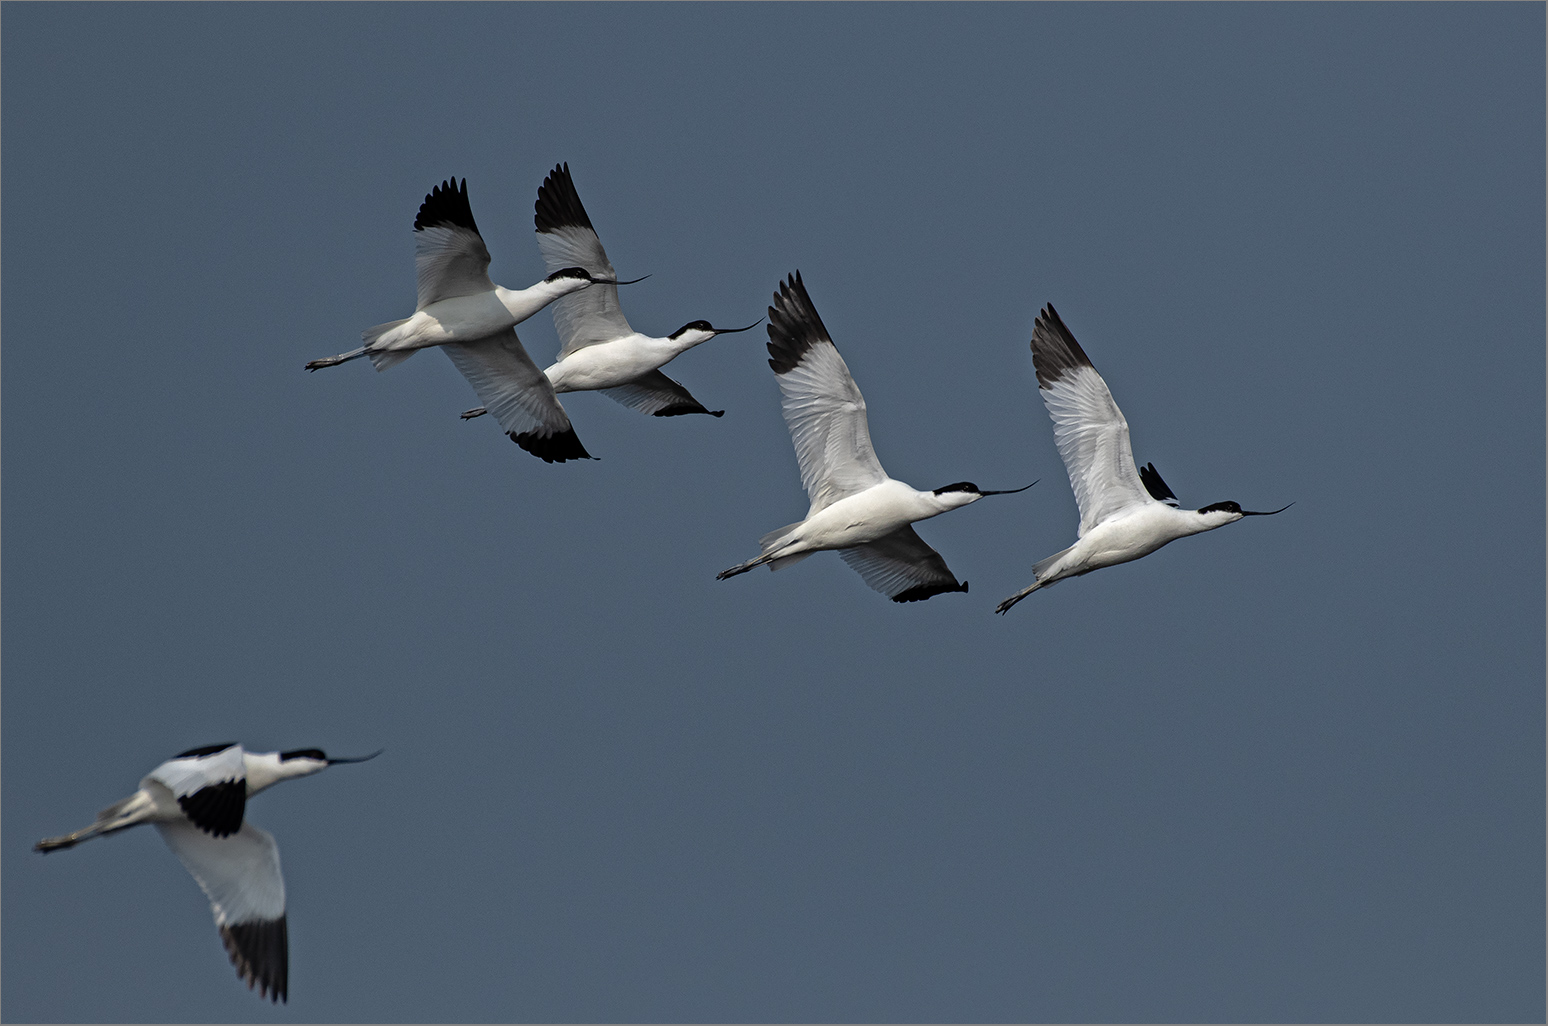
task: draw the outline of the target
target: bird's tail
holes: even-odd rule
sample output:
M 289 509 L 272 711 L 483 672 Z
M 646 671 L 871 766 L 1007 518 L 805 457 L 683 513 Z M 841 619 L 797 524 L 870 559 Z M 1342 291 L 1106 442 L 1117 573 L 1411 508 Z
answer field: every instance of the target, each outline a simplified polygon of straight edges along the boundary
M 99 812 L 94 823 L 90 826 L 63 836 L 43 839 L 35 845 L 35 850 L 42 853 L 69 848 L 90 838 L 122 830 L 150 819 L 155 810 L 155 802 L 151 795 L 142 789 L 134 794 Z
M 387 350 L 371 351 L 367 353 L 373 365 L 378 372 L 382 372 L 407 360 L 416 353 L 418 349 L 403 349 L 399 350 Z
M 779 556 L 774 554 L 794 531 L 805 521 L 791 524 L 764 535 L 760 540 L 761 556 L 717 574 L 717 580 L 721 580 L 744 573 L 763 565 L 768 565 L 774 571 L 799 562 L 813 553 L 809 551 L 786 556 Z
M 362 332 L 363 352 L 370 358 L 377 372 L 384 371 L 406 360 L 418 350 L 412 349 L 379 349 L 383 338 L 397 328 L 406 323 L 409 319 L 405 318 L 376 325 Z
M 1035 591 L 1051 585 L 1061 578 L 1056 577 L 1049 579 L 1049 574 L 1053 566 L 1069 552 L 1069 547 L 1033 564 L 1035 583 L 1003 601 L 997 606 L 995 612 L 1003 614 L 1023 599 Z
M 759 541 L 761 552 L 766 555 L 778 547 L 784 539 L 802 525 L 803 521 L 784 526 L 761 537 Z

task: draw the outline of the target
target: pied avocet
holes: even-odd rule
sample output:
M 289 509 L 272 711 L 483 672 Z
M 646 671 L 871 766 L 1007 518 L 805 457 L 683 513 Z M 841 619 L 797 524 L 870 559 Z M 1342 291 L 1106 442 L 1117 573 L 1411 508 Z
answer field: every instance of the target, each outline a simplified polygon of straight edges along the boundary
M 1035 583 L 998 604 L 996 612 L 1003 614 L 1031 593 L 1063 579 L 1144 557 L 1176 539 L 1222 527 L 1248 516 L 1272 515 L 1290 507 L 1268 512 L 1246 511 L 1233 501 L 1213 503 L 1196 510 L 1184 510 L 1152 464 L 1136 470 L 1127 422 L 1087 356 L 1050 303 L 1036 319 L 1030 348 L 1040 391 L 1053 423 L 1057 447 L 1066 467 L 1081 516 L 1077 543 L 1034 564 Z
M 778 571 L 818 551 L 835 550 L 875 590 L 899 602 L 923 600 L 942 592 L 968 591 L 968 582 L 958 582 L 939 554 L 919 537 L 910 524 L 977 501 L 985 495 L 1008 494 L 1026 490 L 986 491 L 967 481 L 923 492 L 887 476 L 875 454 L 869 437 L 865 402 L 796 272 L 780 288 L 769 311 L 769 362 L 781 387 L 783 412 L 792 437 L 810 506 L 806 519 L 763 536 L 761 556 L 720 573 L 717 579 L 726 579 L 764 565 Z
M 143 778 L 136 793 L 101 811 L 92 825 L 69 834 L 39 841 L 35 850 L 45 853 L 71 847 L 92 837 L 113 833 L 150 821 L 210 899 L 217 928 L 239 977 L 275 1002 L 287 1000 L 288 952 L 284 883 L 274 837 L 244 819 L 247 799 L 282 780 L 314 774 L 332 765 L 365 761 L 380 753 L 358 758 L 330 758 L 317 748 L 254 754 L 233 743 L 193 748 L 161 764 Z

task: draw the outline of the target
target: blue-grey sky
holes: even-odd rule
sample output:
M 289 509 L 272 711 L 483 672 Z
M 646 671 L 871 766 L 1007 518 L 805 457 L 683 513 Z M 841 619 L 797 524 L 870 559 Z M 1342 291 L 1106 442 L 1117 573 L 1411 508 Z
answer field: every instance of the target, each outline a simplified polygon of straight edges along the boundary
M 12 1020 L 1542 1020 L 1544 1009 L 1544 9 L 1543 5 L 7 6 L 3 10 L 3 1017 Z M 564 160 L 620 274 L 632 324 L 662 335 L 695 318 L 740 325 L 762 314 L 780 278 L 797 267 L 867 399 L 877 452 L 890 474 L 917 485 L 1039 486 L 919 526 L 972 591 L 898 607 L 828 554 L 783 572 L 714 580 L 807 507 L 759 331 L 710 341 L 667 369 L 724 418 L 647 419 L 594 394 L 564 400 L 594 463 L 544 465 L 462 410 L 477 400 L 447 360 L 432 352 L 381 375 L 362 362 L 309 376 L 302 365 L 413 309 L 412 216 L 431 185 L 464 175 L 500 283 L 521 288 L 543 274 L 530 219 L 537 184 Z M 81 825 L 175 751 L 224 740 L 385 756 L 263 794 L 248 813 L 280 841 L 290 894 L 291 1003 L 275 1010 L 244 990 L 225 961 L 204 897 L 149 828 L 42 859 L 32 842 Z M 1055 303 L 1131 421 L 1134 445 L 1190 507 L 1226 499 L 1287 514 L 1240 524 L 1034 595 L 1003 619 L 990 610 L 1074 536 L 1077 516 L 1027 352 L 1037 308 Z M 558 347 L 546 312 L 519 328 L 541 366 Z

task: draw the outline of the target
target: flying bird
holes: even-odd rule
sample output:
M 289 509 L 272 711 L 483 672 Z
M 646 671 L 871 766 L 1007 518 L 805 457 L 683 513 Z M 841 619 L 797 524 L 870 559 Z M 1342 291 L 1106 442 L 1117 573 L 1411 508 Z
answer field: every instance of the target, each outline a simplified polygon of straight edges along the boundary
M 718 329 L 705 320 L 691 321 L 663 339 L 644 335 L 631 328 L 619 306 L 614 270 L 574 186 L 567 164 L 554 167 L 539 188 L 534 219 L 540 251 L 550 272 L 573 265 L 585 269 L 600 284 L 559 298 L 552 311 L 562 346 L 557 361 L 543 372 L 556 393 L 597 390 L 627 407 L 658 418 L 698 413 L 719 417 L 725 412 L 708 410 L 681 385 L 661 372 L 660 368 L 683 353 L 717 335 L 747 331 L 759 322 L 738 329 Z M 467 420 L 488 412 L 487 406 L 468 410 L 461 416 Z
M 1248 516 L 1272 515 L 1290 507 L 1268 512 L 1244 511 L 1235 500 L 1214 503 L 1195 510 L 1185 510 L 1151 463 L 1136 470 L 1127 422 L 1105 383 L 1050 303 L 1036 319 L 1030 347 L 1039 388 L 1052 420 L 1057 448 L 1064 461 L 1081 515 L 1077 543 L 1034 564 L 1035 583 L 998 604 L 996 612 L 1003 614 L 1031 593 L 1064 579 L 1144 557 L 1176 539 L 1222 527 Z
M 869 437 L 865 402 L 796 272 L 783 282 L 769 310 L 769 362 L 781 387 L 783 412 L 792 437 L 810 506 L 806 519 L 763 536 L 760 556 L 717 575 L 722 580 L 767 564 L 773 571 L 795 564 L 817 551 L 834 550 L 875 590 L 899 602 L 921 601 L 943 592 L 968 592 L 968 582 L 958 582 L 940 555 L 919 537 L 910 524 L 977 501 L 985 495 L 1008 494 L 1026 490 L 986 491 L 968 481 L 922 492 L 890 477 L 882 469 Z
M 513 291 L 493 284 L 487 273 L 491 258 L 472 216 L 466 181 L 451 179 L 434 188 L 425 198 L 414 221 L 418 302 L 414 316 L 374 326 L 363 333 L 364 345 L 356 350 L 305 364 L 311 372 L 366 356 L 380 372 L 401 363 L 422 348 L 441 347 L 496 416 L 505 432 L 522 448 L 550 463 L 588 457 L 552 387 L 527 354 L 513 328 L 555 300 L 597 284 L 600 280 L 578 266 L 551 268 L 548 277 L 526 289 Z M 617 280 L 609 274 L 606 286 L 616 295 Z
M 282 780 L 314 774 L 332 765 L 365 761 L 380 753 L 358 758 L 330 758 L 317 749 L 262 753 L 247 752 L 235 743 L 193 748 L 161 764 L 141 780 L 138 792 L 99 812 L 93 825 L 66 835 L 39 841 L 34 850 L 45 853 L 70 847 L 96 836 L 114 833 L 150 821 L 209 898 L 218 930 L 239 977 L 275 1002 L 287 1000 L 288 950 L 284 885 L 277 846 L 272 836 L 244 819 L 247 799 Z

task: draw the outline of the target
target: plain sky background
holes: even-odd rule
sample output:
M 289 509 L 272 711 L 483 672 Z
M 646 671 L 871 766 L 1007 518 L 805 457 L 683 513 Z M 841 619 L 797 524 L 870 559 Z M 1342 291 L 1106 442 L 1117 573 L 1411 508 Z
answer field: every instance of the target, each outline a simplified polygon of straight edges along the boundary
M 888 6 L 7 6 L 3 10 L 3 1005 L 7 1020 L 1542 1020 L 1544 1008 L 1544 8 L 1542 4 Z M 593 463 L 546 466 L 461 410 L 477 400 L 446 359 L 432 352 L 381 375 L 362 362 L 310 375 L 301 368 L 414 305 L 411 224 L 422 195 L 448 175 L 465 176 L 498 282 L 522 288 L 543 274 L 530 219 L 537 184 L 564 160 L 620 274 L 632 324 L 659 336 L 695 318 L 740 325 L 762 314 L 780 278 L 797 267 L 864 393 L 884 467 L 914 485 L 1039 486 L 920 525 L 972 592 L 894 606 L 830 554 L 780 573 L 713 579 L 807 507 L 759 331 L 710 341 L 667 369 L 724 418 L 647 419 L 595 394 L 564 398 Z M 177 750 L 222 741 L 383 757 L 263 794 L 248 812 L 280 842 L 290 899 L 291 1004 L 263 1005 L 234 978 L 199 890 L 148 828 L 43 859 L 33 842 L 82 825 Z M 1034 316 L 1052 300 L 1128 414 L 1138 460 L 1153 461 L 1186 505 L 1296 506 L 1036 594 L 1002 619 L 990 610 L 1074 536 L 1077 516 L 1027 351 Z M 546 311 L 518 329 L 541 366 L 558 348 Z

